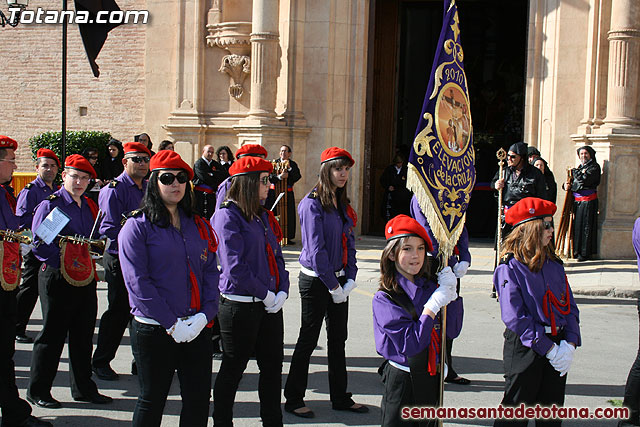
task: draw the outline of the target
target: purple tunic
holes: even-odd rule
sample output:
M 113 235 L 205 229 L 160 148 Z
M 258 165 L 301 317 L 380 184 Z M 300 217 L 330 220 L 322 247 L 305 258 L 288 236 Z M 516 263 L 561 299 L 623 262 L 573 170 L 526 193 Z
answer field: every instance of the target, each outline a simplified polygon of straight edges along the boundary
M 5 230 L 18 230 L 19 226 L 19 222 L 18 217 L 14 214 L 10 205 L 7 199 L 7 192 L 4 188 L 0 186 L 0 229 Z
M 52 190 L 39 176 L 23 189 L 19 194 L 17 199 L 16 216 L 18 216 L 21 229 L 31 229 L 32 225 L 33 217 L 36 207 L 46 198 L 59 188 L 54 182 L 53 186 L 54 190 Z
M 429 315 L 422 314 L 425 304 L 436 289 L 436 284 L 423 278 L 417 278 L 415 284 L 400 274 L 396 274 L 396 279 L 401 287 L 413 303 L 419 318 L 416 322 L 411 317 L 403 308 L 393 303 L 380 290 L 375 294 L 372 302 L 374 335 L 377 352 L 386 359 L 408 367 L 408 358 L 416 355 L 428 347 L 430 343 L 433 326 L 440 323 L 440 314 L 438 313 L 434 321 Z M 454 339 L 459 335 L 462 323 L 462 300 L 458 299 L 448 305 L 447 314 L 447 338 Z
M 218 288 L 219 272 L 217 267 L 216 254 L 208 251 L 208 240 L 203 240 L 193 217 L 189 218 L 179 209 L 181 230 L 172 226 L 162 227 L 154 224 L 142 213 L 128 219 L 119 234 L 119 257 L 126 287 L 129 294 L 129 301 L 132 315 L 153 319 L 168 329 L 180 318 L 196 314 L 198 310 L 191 308 L 191 295 L 190 270 L 193 271 L 198 284 L 200 296 L 200 310 L 210 322 L 217 314 L 219 297 Z
M 68 215 L 71 219 L 67 225 L 61 230 L 60 234 L 70 236 L 77 235 L 88 237 L 91 232 L 94 221 L 94 217 L 86 199 L 82 197 L 80 206 L 74 201 L 70 193 L 63 186 L 51 196 L 40 203 L 36 209 L 33 220 L 33 230 L 36 230 L 52 210 L 57 207 Z M 34 255 L 49 266 L 53 268 L 60 268 L 60 255 L 59 238 L 56 238 L 50 245 L 46 245 L 34 232 L 34 242 L 35 246 L 33 250 Z
M 632 236 L 632 240 L 633 246 L 637 257 L 638 269 L 640 275 L 640 218 L 637 218 L 634 224 Z
M 547 259 L 541 271 L 536 273 L 531 272 L 528 267 L 512 257 L 506 264 L 502 263 L 496 268 L 493 278 L 494 286 L 498 294 L 501 311 L 501 317 L 507 328 L 518 335 L 523 345 L 531 348 L 540 355 L 544 356 L 551 349 L 553 342 L 545 333 L 545 326 L 551 326 L 551 320 L 545 316 L 543 309 L 543 299 L 548 288 L 562 304 L 568 297 L 570 301 L 570 314 L 564 315 L 551 303 L 551 308 L 555 316 L 555 321 L 558 328 L 565 327 L 565 340 L 581 346 L 581 337 L 579 323 L 579 311 L 570 288 L 568 296 L 564 294 L 567 288 L 564 268 L 560 263 Z
M 437 256 L 439 247 L 439 243 L 436 239 L 420 206 L 415 196 L 413 196 L 411 200 L 410 211 L 413 218 L 425 228 L 431 240 L 433 247 L 433 256 Z M 452 267 L 460 261 L 466 261 L 471 263 L 471 256 L 469 250 L 469 236 L 465 225 L 463 229 L 456 246 L 459 252 L 459 256 L 453 255 L 449 258 L 448 265 Z
M 356 279 L 357 272 L 356 259 L 355 239 L 352 229 L 354 225 L 352 220 L 343 209 L 345 223 L 337 209 L 333 209 L 328 212 L 323 209 L 319 199 L 314 197 L 315 189 L 301 200 L 298 206 L 301 228 L 302 249 L 299 259 L 301 265 L 306 268 L 315 272 L 329 290 L 334 289 L 340 284 L 334 273 L 344 269 L 347 279 Z M 343 232 L 347 237 L 347 265 L 343 266 L 343 253 L 342 238 Z
M 112 181 L 117 183 L 116 185 L 110 184 L 102 188 L 99 195 L 99 206 L 101 210 L 105 215 L 100 225 L 99 230 L 100 235 L 106 235 L 111 241 L 107 251 L 115 256 L 118 252 L 118 235 L 122 227 L 121 223 L 123 216 L 140 207 L 140 204 L 146 188 L 147 181 L 143 180 L 141 190 L 129 175 L 125 171 Z
M 218 208 L 211 219 L 211 223 L 219 238 L 218 255 L 220 259 L 221 273 L 219 288 L 221 293 L 242 296 L 253 296 L 260 299 L 264 299 L 269 291 L 276 293 L 281 290 L 289 294 L 289 274 L 286 269 L 281 249 L 269 224 L 267 212 L 263 212 L 260 218 L 255 217 L 250 221 L 246 221 L 240 210 L 232 201 Z M 275 276 L 271 276 L 266 247 L 267 241 L 271 247 L 276 259 L 280 282 L 277 288 Z
M 231 178 L 233 177 L 227 177 L 218 187 L 216 193 L 216 202 L 215 209 L 216 211 L 221 207 L 219 206 L 223 203 L 227 193 L 231 185 Z

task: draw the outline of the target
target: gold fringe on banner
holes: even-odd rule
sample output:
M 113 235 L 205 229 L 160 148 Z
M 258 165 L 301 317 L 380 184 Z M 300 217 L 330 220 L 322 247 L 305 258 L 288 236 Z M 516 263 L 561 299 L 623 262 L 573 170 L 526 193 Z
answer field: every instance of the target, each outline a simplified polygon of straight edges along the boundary
M 466 219 L 466 212 L 463 216 L 461 220 L 451 233 L 442 225 L 444 221 L 440 211 L 436 208 L 439 203 L 433 197 L 424 179 L 418 170 L 413 164 L 408 163 L 407 188 L 413 192 L 425 216 L 433 234 L 438 242 L 439 248 L 438 257 L 441 266 L 445 266 L 449 263 L 445 262 L 453 253 L 455 247 L 462 232 Z

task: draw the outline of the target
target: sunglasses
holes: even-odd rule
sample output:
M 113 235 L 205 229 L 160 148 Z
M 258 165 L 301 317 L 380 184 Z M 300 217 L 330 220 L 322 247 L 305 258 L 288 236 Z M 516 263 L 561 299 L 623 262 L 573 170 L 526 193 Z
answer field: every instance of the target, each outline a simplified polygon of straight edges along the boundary
M 182 184 L 186 183 L 189 179 L 188 174 L 184 170 L 175 175 L 169 172 L 161 174 L 159 177 L 159 181 L 164 185 L 168 186 L 173 184 L 177 178 L 178 183 Z
M 259 182 L 263 185 L 269 185 L 269 177 L 268 175 L 261 178 L 259 178 Z
M 544 230 L 548 230 L 554 228 L 554 222 L 552 221 L 543 221 L 543 226 Z
M 511 159 L 515 159 L 518 155 L 508 155 L 507 157 Z
M 150 157 L 146 156 L 135 156 L 133 157 L 129 157 L 126 159 L 130 160 L 136 164 L 144 162 L 145 163 L 149 163 L 150 161 Z

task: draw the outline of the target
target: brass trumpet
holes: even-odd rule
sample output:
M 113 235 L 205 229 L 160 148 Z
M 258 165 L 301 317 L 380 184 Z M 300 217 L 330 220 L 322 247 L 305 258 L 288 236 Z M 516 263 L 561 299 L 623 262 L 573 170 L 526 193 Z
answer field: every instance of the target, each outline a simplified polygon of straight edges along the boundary
M 82 236 L 78 235 L 70 236 L 62 235 L 58 235 L 59 239 L 59 245 L 66 241 L 71 243 L 78 244 L 89 244 L 89 251 L 90 255 L 99 257 L 103 256 L 106 246 L 107 240 L 106 238 L 98 239 L 92 239 Z
M 32 236 L 30 235 L 30 231 L 26 231 L 21 233 L 11 230 L 0 230 L 0 240 L 11 242 L 16 242 L 28 245 L 32 244 Z

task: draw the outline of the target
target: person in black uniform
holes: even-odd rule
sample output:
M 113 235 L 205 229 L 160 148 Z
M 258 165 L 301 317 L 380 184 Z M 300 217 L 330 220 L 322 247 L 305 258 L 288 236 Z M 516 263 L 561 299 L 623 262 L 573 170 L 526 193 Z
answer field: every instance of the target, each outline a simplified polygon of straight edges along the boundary
M 530 197 L 546 198 L 546 186 L 544 177 L 538 169 L 528 163 L 527 158 L 527 145 L 523 142 L 519 142 L 510 146 L 507 157 L 507 162 L 508 166 L 505 170 L 504 178 L 499 177 L 499 172 L 496 173 L 491 183 L 491 187 L 497 190 L 503 189 L 503 215 L 514 205 L 523 198 Z M 502 238 L 505 239 L 511 228 L 504 222 L 503 227 Z
M 37 178 L 25 186 L 18 196 L 16 210 L 21 230 L 31 230 L 34 210 L 41 202 L 60 188 L 54 182 L 60 167 L 59 159 L 53 151 L 42 147 L 37 152 L 37 162 L 36 166 Z M 22 272 L 22 280 L 17 297 L 16 341 L 20 343 L 32 343 L 33 339 L 26 335 L 26 327 L 38 299 L 38 275 L 42 262 L 35 257 L 32 250 L 28 247 L 28 252 L 23 255 L 24 266 Z
M 107 144 L 109 156 L 102 162 L 100 170 L 99 176 L 105 185 L 123 172 L 124 168 L 122 161 L 124 154 L 122 143 L 112 137 Z
M 202 157 L 194 163 L 194 177 L 193 181 L 196 212 L 205 218 L 209 220 L 215 210 L 216 200 L 216 192 L 219 185 L 228 175 L 214 158 L 215 151 L 211 145 L 206 145 L 203 149 Z
M 563 189 L 573 192 L 574 200 L 574 212 L 575 216 L 574 225 L 574 257 L 580 262 L 590 259 L 597 251 L 597 220 L 598 208 L 597 187 L 600 183 L 601 177 L 601 169 L 596 160 L 596 154 L 593 148 L 588 145 L 578 148 L 577 153 L 581 163 L 578 167 L 572 170 L 573 182 L 563 183 Z
M 229 169 L 235 160 L 234 156 L 231 150 L 228 146 L 220 146 L 216 151 L 216 157 L 221 166 L 223 170 L 229 174 Z
M 392 164 L 386 167 L 380 178 L 380 183 L 384 191 L 381 208 L 382 217 L 387 221 L 400 214 L 410 216 L 410 208 L 412 193 L 406 186 L 407 174 L 407 165 L 402 155 L 398 153 L 394 158 Z
M 39 420 L 31 415 L 31 407 L 26 401 L 20 398 L 15 382 L 15 366 L 13 360 L 15 349 L 15 340 L 17 279 L 10 286 L 3 277 L 0 289 L 0 407 L 2 411 L 2 427 L 51 427 L 51 423 Z M 13 172 L 16 168 L 15 159 L 16 141 L 9 137 L 0 135 L 0 182 L 7 182 L 11 180 Z M 15 215 L 4 188 L 0 188 L 0 229 L 14 231 L 18 229 L 18 219 Z M 0 242 L 7 250 L 10 245 L 14 249 L 16 266 L 20 268 L 18 262 L 19 248 L 18 243 Z M 4 276 L 4 267 L 1 272 Z
M 546 160 L 543 159 L 538 149 L 534 147 L 528 147 L 529 163 L 540 170 L 543 173 L 545 181 L 547 195 L 545 199 L 554 203 L 556 202 L 557 194 L 557 186 L 554 175 L 549 166 Z
M 296 232 L 296 207 L 293 189 L 294 184 L 301 179 L 301 172 L 296 162 L 291 159 L 292 151 L 288 145 L 282 145 L 280 149 L 280 157 L 272 162 L 278 166 L 283 162 L 288 161 L 289 165 L 287 169 L 278 174 L 271 173 L 269 179 L 271 183 L 267 200 L 265 206 L 270 210 L 278 195 L 275 192 L 275 184 L 285 179 L 287 180 L 287 216 L 288 218 L 287 225 L 286 236 L 288 240 L 287 244 L 291 245 L 295 244 L 294 240 Z M 275 215 L 279 215 L 278 207 L 273 210 Z

